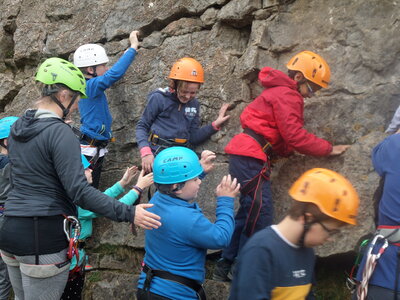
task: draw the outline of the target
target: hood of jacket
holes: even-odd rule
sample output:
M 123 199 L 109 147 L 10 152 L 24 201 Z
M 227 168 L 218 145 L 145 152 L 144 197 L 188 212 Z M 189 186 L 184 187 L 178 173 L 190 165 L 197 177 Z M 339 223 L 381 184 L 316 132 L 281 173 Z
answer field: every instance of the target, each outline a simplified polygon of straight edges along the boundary
M 46 128 L 51 125 L 56 124 L 60 122 L 64 123 L 62 119 L 53 114 L 46 111 L 31 110 L 27 110 L 24 115 L 17 120 L 13 125 L 10 133 L 13 139 L 19 142 L 26 142 L 30 140 L 36 136 Z
M 297 82 L 281 71 L 274 69 L 270 67 L 263 67 L 260 72 L 258 76 L 259 80 L 263 87 L 268 88 L 270 88 L 278 86 L 285 86 L 295 90 L 297 90 Z

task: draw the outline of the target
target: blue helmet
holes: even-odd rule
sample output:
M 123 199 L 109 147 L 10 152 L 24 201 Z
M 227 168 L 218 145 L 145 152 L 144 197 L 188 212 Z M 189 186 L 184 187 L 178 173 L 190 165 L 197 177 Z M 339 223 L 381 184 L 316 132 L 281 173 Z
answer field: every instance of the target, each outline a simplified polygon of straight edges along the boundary
M 204 171 L 201 165 L 198 157 L 195 152 L 185 147 L 170 147 L 160 152 L 155 158 L 153 166 L 154 182 L 160 184 L 173 184 L 183 182 L 197 177 Z
M 83 154 L 81 154 L 81 158 L 82 164 L 85 170 L 91 165 L 90 163 Z
M 11 127 L 13 124 L 18 118 L 19 117 L 9 116 L 11 117 L 6 117 L 0 120 L 0 139 L 4 139 L 9 137 Z

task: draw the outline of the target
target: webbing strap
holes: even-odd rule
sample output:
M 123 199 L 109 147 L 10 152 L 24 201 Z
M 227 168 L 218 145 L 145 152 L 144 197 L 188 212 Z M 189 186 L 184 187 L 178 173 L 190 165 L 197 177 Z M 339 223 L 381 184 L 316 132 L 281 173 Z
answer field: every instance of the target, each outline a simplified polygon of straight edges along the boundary
M 270 173 L 269 160 L 260 172 L 242 187 L 241 192 L 244 195 L 249 194 L 247 195 L 252 195 L 253 199 L 250 207 L 246 221 L 245 226 L 244 233 L 245 231 L 246 236 L 250 237 L 254 232 L 255 227 L 259 217 L 262 206 L 262 200 L 263 196 L 262 189 L 264 183 L 269 179 Z
M 146 272 L 146 278 L 143 289 L 145 291 L 150 289 L 150 284 L 154 276 L 181 284 L 190 288 L 196 292 L 198 299 L 202 300 L 206 300 L 206 295 L 204 290 L 201 284 L 194 280 L 183 276 L 173 274 L 167 271 L 161 270 L 155 270 L 144 264 L 142 269 L 145 274 Z

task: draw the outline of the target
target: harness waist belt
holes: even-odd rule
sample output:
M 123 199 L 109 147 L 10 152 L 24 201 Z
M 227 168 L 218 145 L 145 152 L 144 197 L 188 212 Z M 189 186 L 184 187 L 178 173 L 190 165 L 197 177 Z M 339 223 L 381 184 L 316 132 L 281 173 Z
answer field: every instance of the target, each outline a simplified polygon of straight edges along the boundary
M 169 139 L 164 139 L 158 136 L 157 134 L 151 133 L 148 140 L 155 145 L 166 146 L 170 147 L 171 146 L 184 146 L 188 144 L 188 139 L 179 138 Z
M 248 135 L 258 142 L 258 143 L 261 147 L 263 152 L 270 158 L 273 154 L 273 152 L 272 145 L 261 135 L 256 133 L 256 132 L 249 128 L 245 128 L 242 132 Z
M 396 244 L 400 243 L 400 226 L 378 226 L 377 230 L 375 234 L 375 235 L 379 235 L 379 234 L 383 236 L 392 244 Z
M 74 127 L 72 127 L 72 129 L 75 134 L 81 141 L 85 141 L 86 142 L 91 146 L 102 148 L 106 148 L 110 140 L 100 140 L 94 139 L 84 134 L 78 129 Z
M 173 274 L 167 271 L 161 270 L 155 270 L 144 264 L 142 269 L 146 274 L 146 279 L 144 285 L 143 290 L 149 290 L 151 281 L 154 276 L 171 281 L 181 284 L 190 288 L 195 291 L 197 295 L 200 300 L 206 300 L 206 295 L 204 290 L 201 284 L 194 280 L 183 276 Z

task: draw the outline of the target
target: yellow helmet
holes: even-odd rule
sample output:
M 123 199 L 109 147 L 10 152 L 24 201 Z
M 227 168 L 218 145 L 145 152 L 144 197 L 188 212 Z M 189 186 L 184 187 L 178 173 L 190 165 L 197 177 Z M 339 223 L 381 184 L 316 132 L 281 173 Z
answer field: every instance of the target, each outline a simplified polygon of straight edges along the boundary
M 192 58 L 188 57 L 184 57 L 175 62 L 171 69 L 169 76 L 170 79 L 180 80 L 184 81 L 200 83 L 204 83 L 204 71 L 200 63 L 196 60 Z
M 330 69 L 327 63 L 322 57 L 315 53 L 310 51 L 303 51 L 293 56 L 286 65 L 289 70 L 299 71 L 302 72 L 306 79 L 324 88 L 327 88 L 330 80 Z
M 314 203 L 325 215 L 343 222 L 354 225 L 356 224 L 356 217 L 358 213 L 359 199 L 357 192 L 349 181 L 341 175 L 333 171 L 321 168 L 314 168 L 304 173 L 292 186 L 289 191 L 290 196 L 296 201 Z

